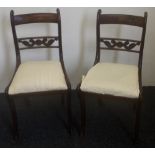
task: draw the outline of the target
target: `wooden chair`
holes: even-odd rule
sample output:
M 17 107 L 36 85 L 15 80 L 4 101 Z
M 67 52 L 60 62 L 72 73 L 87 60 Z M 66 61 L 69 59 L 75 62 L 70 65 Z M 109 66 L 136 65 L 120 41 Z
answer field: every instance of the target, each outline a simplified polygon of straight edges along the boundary
M 129 101 L 135 103 L 134 124 L 134 142 L 138 135 L 139 128 L 140 110 L 142 99 L 142 79 L 141 75 L 142 69 L 142 63 L 144 43 L 145 37 L 147 17 L 147 13 L 145 11 L 144 17 L 138 16 L 129 15 L 115 14 L 101 14 L 101 10 L 98 10 L 97 16 L 96 35 L 97 39 L 96 44 L 96 56 L 94 66 L 90 69 L 77 88 L 79 93 L 81 110 L 81 134 L 82 138 L 85 134 L 86 122 L 86 113 L 85 96 L 95 96 L 101 100 L 115 101 L 117 102 L 122 101 L 124 102 Z M 122 39 L 116 38 L 104 38 L 100 36 L 100 26 L 105 24 L 121 24 L 125 25 L 134 26 L 141 28 L 142 30 L 141 40 Z M 100 51 L 105 50 L 124 51 L 137 53 L 139 55 L 138 66 L 134 65 L 129 65 L 114 63 L 100 63 Z
M 7 87 L 5 92 L 9 102 L 12 117 L 13 133 L 14 138 L 18 138 L 18 131 L 17 118 L 15 104 L 15 100 L 17 97 L 21 97 L 25 98 L 33 96 L 42 95 L 50 95 L 59 94 L 63 97 L 67 96 L 67 114 L 69 134 L 71 131 L 71 123 L 70 125 L 71 113 L 70 101 L 71 99 L 71 85 L 68 78 L 64 64 L 63 57 L 62 43 L 61 28 L 61 18 L 59 8 L 56 13 L 38 13 L 26 14 L 14 15 L 14 11 L 11 11 L 10 14 L 12 30 L 14 40 L 16 55 L 16 67 L 15 72 L 12 79 Z M 17 37 L 16 28 L 18 25 L 27 24 L 31 24 L 33 23 L 55 23 L 58 27 L 58 36 L 41 36 L 33 37 L 19 38 Z M 59 61 L 29 61 L 21 64 L 21 51 L 29 49 L 36 49 L 38 48 L 53 48 L 58 49 L 59 53 Z M 54 46 L 53 43 L 57 43 Z

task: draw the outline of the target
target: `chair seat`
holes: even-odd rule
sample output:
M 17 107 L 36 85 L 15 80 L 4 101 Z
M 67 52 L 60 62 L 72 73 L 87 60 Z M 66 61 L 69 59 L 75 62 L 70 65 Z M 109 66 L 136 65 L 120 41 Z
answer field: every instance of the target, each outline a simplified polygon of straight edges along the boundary
M 8 94 L 13 94 L 28 93 L 35 92 L 47 91 L 58 90 L 66 90 L 67 88 L 67 87 L 61 64 L 59 61 L 33 61 L 29 62 L 26 62 L 21 64 L 18 69 L 9 88 Z
M 98 63 L 90 69 L 85 77 L 83 78 L 82 83 L 80 89 L 85 92 L 89 92 L 101 94 L 105 94 L 117 96 L 132 98 L 138 98 L 139 94 L 138 72 L 138 67 L 133 65 L 129 65 L 113 63 Z

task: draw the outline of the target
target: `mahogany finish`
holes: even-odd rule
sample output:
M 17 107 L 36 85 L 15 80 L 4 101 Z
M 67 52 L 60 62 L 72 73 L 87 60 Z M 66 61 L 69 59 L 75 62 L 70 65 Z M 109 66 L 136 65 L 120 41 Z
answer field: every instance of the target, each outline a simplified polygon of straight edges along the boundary
M 33 13 L 31 14 L 26 14 L 16 15 L 12 18 L 14 18 L 14 24 L 17 25 L 25 24 L 36 23 L 57 23 L 59 22 L 58 15 L 57 13 Z M 13 14 L 13 10 L 11 13 Z
M 138 46 L 139 47 L 140 47 L 141 41 L 135 40 L 124 39 L 112 38 L 100 38 L 100 42 L 104 44 L 104 47 L 100 47 L 100 49 L 110 50 L 121 51 L 126 51 L 131 52 L 138 53 L 140 52 L 140 48 L 139 50 L 134 50 L 134 48 Z
M 12 79 L 6 89 L 5 92 L 9 102 L 12 117 L 13 137 L 14 138 L 18 138 L 18 129 L 16 111 L 15 104 L 15 100 L 17 97 L 21 97 L 25 98 L 26 97 L 30 97 L 38 95 L 48 95 L 59 94 L 63 99 L 66 95 L 67 101 L 67 115 L 68 129 L 70 134 L 71 132 L 71 93 L 71 85 L 65 69 L 63 58 L 62 42 L 61 29 L 61 18 L 59 9 L 58 8 L 56 13 L 42 13 L 28 14 L 14 15 L 13 9 L 10 13 L 11 24 L 14 41 L 16 54 L 16 68 L 13 76 Z M 52 91 L 54 90 L 49 91 L 28 93 L 24 93 L 12 95 L 9 95 L 8 92 L 9 87 L 18 68 L 21 63 L 21 50 L 31 49 L 35 49 L 36 48 L 57 48 L 59 52 L 59 58 L 62 68 L 67 86 L 67 90 L 62 90 Z M 16 26 L 18 25 L 25 24 L 29 24 L 31 23 L 56 23 L 58 27 L 58 36 L 39 36 L 22 38 L 18 38 L 16 32 Z M 54 42 L 57 42 L 57 45 L 53 45 Z M 25 47 L 21 47 L 21 43 L 23 46 Z
M 140 16 L 127 15 L 119 14 L 101 14 L 101 10 L 98 11 L 98 12 L 100 15 L 99 14 L 100 18 L 99 16 L 100 20 L 98 21 L 100 25 L 101 24 L 119 24 L 130 25 L 142 27 L 144 26 L 144 18 Z
M 81 137 L 85 136 L 86 122 L 86 108 L 85 97 L 91 95 L 96 96 L 99 100 L 114 101 L 118 102 L 122 101 L 124 102 L 128 101 L 134 103 L 135 110 L 134 117 L 134 137 L 133 139 L 135 143 L 137 138 L 138 138 L 139 128 L 140 110 L 142 102 L 142 75 L 141 77 L 142 66 L 143 52 L 145 37 L 147 18 L 147 12 L 144 13 L 144 17 L 138 16 L 129 15 L 113 14 L 101 14 L 101 10 L 98 10 L 97 16 L 96 27 L 96 55 L 94 65 L 95 65 L 100 62 L 100 54 L 101 50 L 105 49 L 108 50 L 116 50 L 130 52 L 138 53 L 139 54 L 138 65 L 138 79 L 140 92 L 138 98 L 130 98 L 118 96 L 115 96 L 107 94 L 103 95 L 103 94 L 92 93 L 88 92 L 84 92 L 80 89 L 81 83 L 77 86 L 77 90 L 80 98 L 81 112 Z M 106 24 L 123 24 L 132 26 L 136 26 L 143 29 L 142 30 L 141 40 L 137 40 L 114 38 L 104 38 L 100 36 L 100 26 Z M 137 50 L 133 49 L 137 46 L 140 48 Z M 104 43 L 104 48 L 103 46 Z
M 52 45 L 55 43 L 53 42 L 58 42 L 58 36 L 52 37 L 48 36 L 44 37 L 46 36 L 41 36 L 39 37 L 30 37 L 22 38 L 18 38 L 18 43 L 19 43 L 25 47 L 19 47 L 20 50 L 30 49 L 37 48 L 59 48 L 58 44 L 57 46 Z

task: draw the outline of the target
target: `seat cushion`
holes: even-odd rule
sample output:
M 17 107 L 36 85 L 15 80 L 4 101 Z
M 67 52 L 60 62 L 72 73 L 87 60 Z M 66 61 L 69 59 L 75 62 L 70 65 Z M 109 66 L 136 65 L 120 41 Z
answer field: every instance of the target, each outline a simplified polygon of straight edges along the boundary
M 103 94 L 107 94 L 111 95 L 118 96 L 133 98 L 138 98 L 139 94 L 138 72 L 138 67 L 133 65 L 129 65 L 113 63 L 98 63 L 90 69 L 85 77 L 83 78 L 82 83 L 80 88 L 82 91 L 96 93 Z
M 61 64 L 59 61 L 33 61 L 29 62 L 26 62 L 21 64 L 18 69 L 9 88 L 8 94 L 16 94 L 32 92 L 48 91 L 53 90 L 66 90 L 67 88 Z

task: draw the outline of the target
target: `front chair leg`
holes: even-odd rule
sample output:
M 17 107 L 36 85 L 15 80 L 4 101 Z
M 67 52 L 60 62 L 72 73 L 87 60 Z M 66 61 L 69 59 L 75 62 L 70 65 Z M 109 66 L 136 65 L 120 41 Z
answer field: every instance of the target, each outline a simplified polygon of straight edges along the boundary
M 10 108 L 11 116 L 12 129 L 13 139 L 15 140 L 19 138 L 18 128 L 17 117 L 15 104 L 13 98 L 9 96 L 7 96 L 8 98 Z
M 142 101 L 141 96 L 138 100 L 135 111 L 135 118 L 134 131 L 134 141 L 133 142 L 135 143 L 139 137 L 139 133 L 140 123 L 140 117 L 141 107 Z
M 86 128 L 86 109 L 85 105 L 86 107 L 85 102 L 85 97 L 84 93 L 80 92 L 80 101 L 81 115 L 81 129 L 80 133 L 81 137 L 85 137 L 85 134 L 86 130 L 85 132 Z
M 68 128 L 69 133 L 71 136 L 71 123 L 72 119 L 71 108 L 71 92 L 72 91 L 68 90 L 67 95 L 67 114 Z

